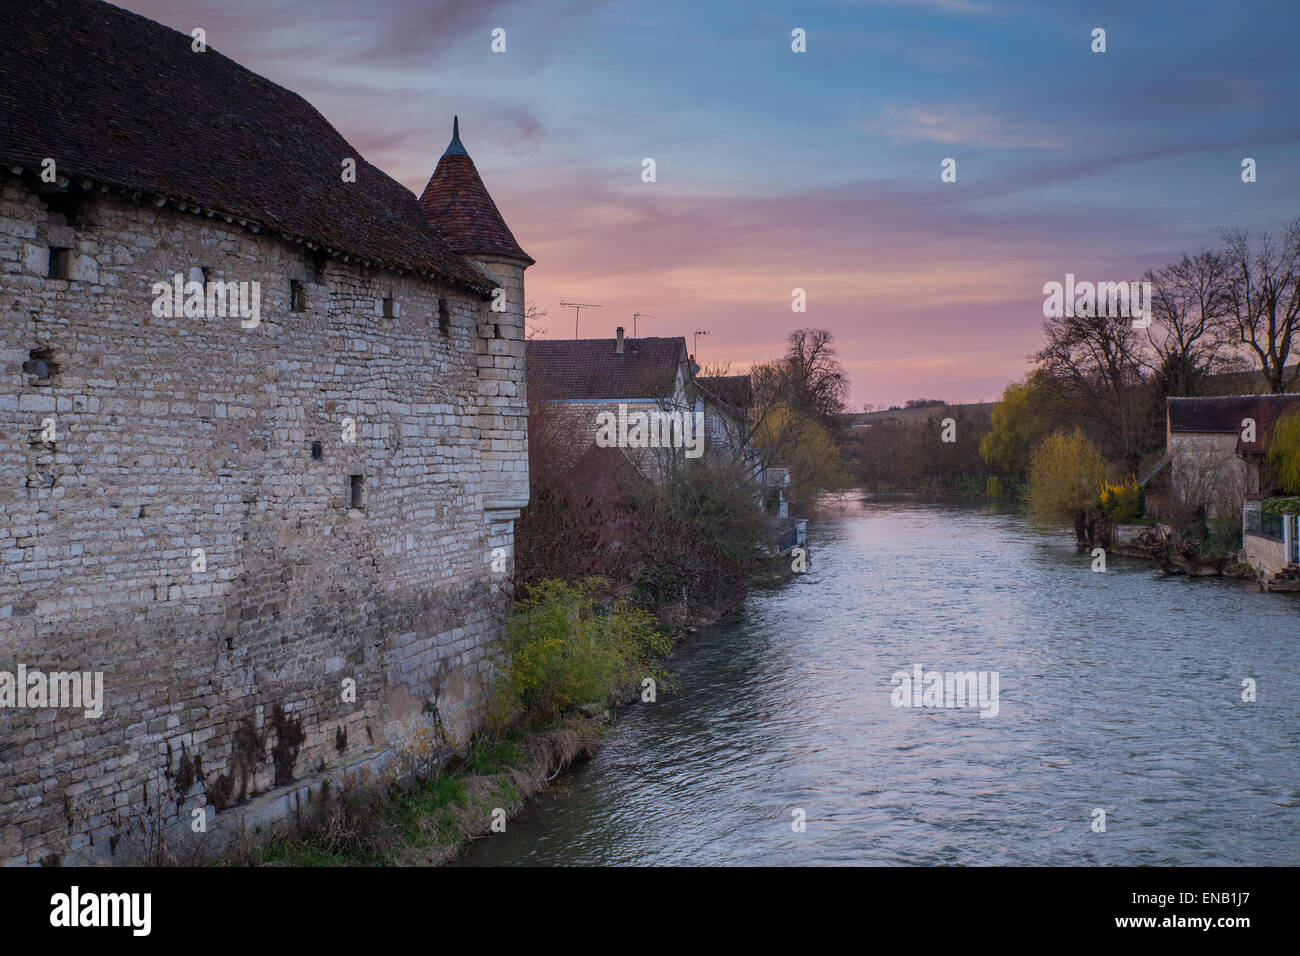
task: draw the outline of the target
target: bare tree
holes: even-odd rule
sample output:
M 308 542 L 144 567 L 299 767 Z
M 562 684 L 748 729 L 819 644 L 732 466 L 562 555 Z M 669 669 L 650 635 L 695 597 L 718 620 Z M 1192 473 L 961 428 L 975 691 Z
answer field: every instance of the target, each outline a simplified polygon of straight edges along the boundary
M 1135 471 L 1149 441 L 1153 418 L 1149 385 L 1143 377 L 1139 356 L 1143 340 L 1129 318 L 1100 315 L 1096 309 L 1082 315 L 1067 307 L 1064 316 L 1044 321 L 1047 344 L 1033 356 L 1043 374 L 1040 381 L 1075 410 L 1075 418 L 1083 423 L 1091 438 L 1101 444 L 1110 458 L 1121 460 L 1128 471 Z
M 548 327 L 540 325 L 540 320 L 548 316 L 548 310 L 539 308 L 534 301 L 529 301 L 525 308 L 524 318 L 526 339 L 531 340 L 539 338 L 547 333 Z
M 1279 243 L 1262 230 L 1257 244 L 1253 244 L 1249 233 L 1234 229 L 1221 233 L 1230 267 L 1228 290 L 1233 325 L 1239 342 L 1253 353 L 1272 393 L 1283 393 L 1300 377 L 1295 366 L 1287 367 L 1300 322 L 1300 221 L 1300 217 L 1288 224 Z
M 1224 323 L 1231 310 L 1228 288 L 1229 259 L 1224 255 L 1203 248 L 1193 256 L 1187 255 L 1157 271 L 1148 271 L 1143 279 L 1152 283 L 1153 322 L 1147 330 L 1147 338 L 1153 353 L 1153 361 L 1146 363 L 1156 375 L 1162 395 L 1195 396 L 1204 377 L 1231 369 L 1233 365 L 1232 342 Z
M 797 411 L 816 418 L 829 427 L 834 427 L 837 416 L 843 412 L 849 383 L 837 358 L 832 334 L 826 329 L 798 329 L 789 334 L 785 356 L 776 362 L 755 366 L 753 373 L 755 390 L 763 404 L 781 401 Z

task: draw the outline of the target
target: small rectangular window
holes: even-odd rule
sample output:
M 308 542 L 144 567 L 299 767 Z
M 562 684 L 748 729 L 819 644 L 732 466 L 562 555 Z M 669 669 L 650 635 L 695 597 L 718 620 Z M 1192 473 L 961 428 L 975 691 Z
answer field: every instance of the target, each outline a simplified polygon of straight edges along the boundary
M 383 306 L 382 313 L 384 318 L 395 318 L 398 314 L 399 308 L 394 298 L 390 297 L 383 298 Z
M 49 261 L 48 278 L 67 280 L 69 276 L 70 262 L 70 249 L 61 247 L 51 247 L 49 251 Z
M 292 312 L 302 312 L 306 310 L 305 299 L 304 284 L 301 280 L 290 279 L 290 307 Z
M 22 369 L 25 374 L 32 376 L 36 380 L 35 384 L 51 384 L 50 381 L 58 370 L 54 362 L 52 352 L 47 349 L 35 349 L 30 351 L 28 360 L 23 363 Z
M 438 322 L 440 334 L 445 336 L 449 334 L 450 328 L 450 317 L 448 304 L 446 298 L 439 298 L 438 303 Z
M 349 475 L 349 507 L 358 510 L 364 510 L 364 475 Z

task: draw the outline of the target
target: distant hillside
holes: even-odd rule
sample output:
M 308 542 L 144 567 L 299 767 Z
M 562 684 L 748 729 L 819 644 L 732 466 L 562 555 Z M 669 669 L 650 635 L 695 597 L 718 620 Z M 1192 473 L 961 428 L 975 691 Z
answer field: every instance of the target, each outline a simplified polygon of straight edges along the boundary
M 991 414 L 995 402 L 979 402 L 977 403 L 941 403 L 934 405 L 845 414 L 839 417 L 843 423 L 852 428 L 861 428 L 884 422 L 894 422 L 912 424 L 924 423 L 929 417 L 938 415 L 942 417 L 962 411 L 972 416 L 977 420 L 987 420 Z
M 945 410 L 945 415 L 963 409 L 980 420 L 988 420 L 996 402 L 959 403 L 950 404 L 940 402 L 934 405 L 842 414 L 839 421 L 850 428 L 861 428 L 883 422 L 890 422 L 910 424 L 923 423 L 931 416 Z M 1255 370 L 1214 375 L 1206 379 L 1201 392 L 1206 396 L 1264 394 L 1268 392 L 1267 382 L 1261 372 Z M 1298 363 L 1287 368 L 1293 375 L 1300 367 Z M 1293 390 L 1300 392 L 1300 383 Z

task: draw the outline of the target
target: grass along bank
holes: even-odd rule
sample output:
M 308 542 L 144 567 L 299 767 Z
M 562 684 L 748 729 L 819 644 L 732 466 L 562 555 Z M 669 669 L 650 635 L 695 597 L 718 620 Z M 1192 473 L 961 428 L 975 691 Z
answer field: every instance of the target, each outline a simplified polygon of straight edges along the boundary
M 495 661 L 497 674 L 485 732 L 473 743 L 466 758 L 454 758 L 434 775 L 414 781 L 407 790 L 371 788 L 336 797 L 323 788 L 315 827 L 297 834 L 277 836 L 264 845 L 228 855 L 221 862 L 230 865 L 439 865 L 457 858 L 475 838 L 497 830 L 564 769 L 592 755 L 619 707 L 639 698 L 653 699 L 670 688 L 670 677 L 662 663 L 676 642 L 660 629 L 653 615 L 616 594 L 606 580 L 594 578 L 577 584 L 548 579 L 530 587 L 516 603 Z
M 485 738 L 475 742 L 469 757 L 402 792 L 386 793 L 377 790 L 332 800 L 327 789 L 322 795 L 321 822 L 309 831 L 295 835 L 279 835 L 267 843 L 221 861 L 230 865 L 279 866 L 438 866 L 458 858 L 476 837 L 491 833 L 495 814 L 498 820 L 514 818 L 533 795 L 546 788 L 560 771 L 593 754 L 607 721 L 574 715 L 545 731 L 493 740 Z

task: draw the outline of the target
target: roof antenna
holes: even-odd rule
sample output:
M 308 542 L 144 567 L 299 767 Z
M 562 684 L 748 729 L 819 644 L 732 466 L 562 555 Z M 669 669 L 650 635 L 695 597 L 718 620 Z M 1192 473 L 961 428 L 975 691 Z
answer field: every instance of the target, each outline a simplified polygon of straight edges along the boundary
M 633 338 L 637 338 L 636 326 L 637 320 L 640 317 L 654 318 L 654 315 L 646 313 L 634 313 L 634 329 Z
M 693 334 L 693 351 L 692 360 L 698 355 L 698 338 L 699 336 L 708 334 L 707 330 L 696 330 Z
M 571 302 L 565 301 L 560 302 L 561 307 L 575 307 L 575 334 L 574 338 L 578 339 L 578 321 L 581 308 L 599 308 L 603 306 L 596 304 Z

